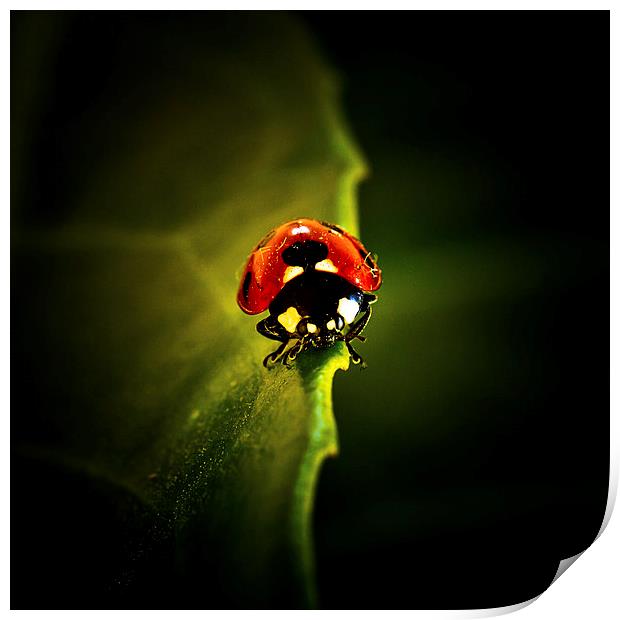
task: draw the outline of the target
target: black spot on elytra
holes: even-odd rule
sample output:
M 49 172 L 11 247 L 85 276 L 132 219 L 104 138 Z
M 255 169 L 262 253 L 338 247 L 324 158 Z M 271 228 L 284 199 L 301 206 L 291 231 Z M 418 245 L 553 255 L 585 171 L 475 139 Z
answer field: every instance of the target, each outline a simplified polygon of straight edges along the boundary
M 287 248 L 282 253 L 282 258 L 287 265 L 304 267 L 304 269 L 311 268 L 318 262 L 324 260 L 328 255 L 328 248 L 326 244 L 317 241 L 309 240 L 305 240 L 293 244 Z
M 251 281 L 252 275 L 250 271 L 248 271 L 245 276 L 243 283 L 242 289 L 243 293 L 243 296 L 247 303 L 248 300 L 249 290 L 249 289 Z

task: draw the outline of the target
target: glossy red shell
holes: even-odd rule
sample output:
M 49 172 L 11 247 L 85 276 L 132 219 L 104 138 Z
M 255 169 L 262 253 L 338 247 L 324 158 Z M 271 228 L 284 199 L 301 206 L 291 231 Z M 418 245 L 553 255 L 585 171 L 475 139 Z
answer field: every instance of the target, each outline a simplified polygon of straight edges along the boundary
M 256 247 L 249 258 L 241 279 L 237 299 L 239 305 L 243 311 L 249 314 L 258 314 L 266 310 L 285 284 L 283 280 L 288 266 L 282 258 L 282 252 L 294 243 L 306 240 L 323 242 L 328 248 L 328 258 L 337 270 L 336 274 L 367 293 L 375 291 L 380 287 L 382 279 L 381 272 L 373 258 L 360 241 L 340 227 L 312 219 L 302 218 L 281 225 L 266 235 Z

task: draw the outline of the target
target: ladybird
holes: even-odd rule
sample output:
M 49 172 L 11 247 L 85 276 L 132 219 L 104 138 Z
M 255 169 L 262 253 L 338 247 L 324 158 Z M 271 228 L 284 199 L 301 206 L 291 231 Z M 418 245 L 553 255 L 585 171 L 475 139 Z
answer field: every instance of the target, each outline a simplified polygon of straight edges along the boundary
M 282 224 L 267 234 L 253 250 L 244 269 L 237 296 L 238 305 L 247 314 L 254 315 L 269 310 L 269 316 L 258 323 L 256 329 L 262 336 L 281 342 L 280 346 L 263 360 L 264 367 L 269 367 L 280 361 L 287 366 L 305 350 L 311 348 L 326 349 L 337 341 L 344 341 L 354 364 L 366 365 L 350 343 L 355 339 L 366 340 L 361 334 L 371 317 L 371 305 L 378 299 L 374 292 L 381 286 L 382 275 L 375 259 L 359 240 L 339 226 L 308 218 L 302 218 Z

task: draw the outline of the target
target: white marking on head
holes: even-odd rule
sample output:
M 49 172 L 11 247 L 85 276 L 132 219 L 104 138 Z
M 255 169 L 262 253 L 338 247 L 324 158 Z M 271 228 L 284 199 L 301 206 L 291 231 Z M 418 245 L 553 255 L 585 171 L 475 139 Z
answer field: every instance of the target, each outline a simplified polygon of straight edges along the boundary
M 317 329 L 317 327 L 316 325 L 311 323 L 307 323 L 307 331 L 310 333 L 316 333 Z
M 300 224 L 300 225 L 292 229 L 291 234 L 294 235 L 305 233 L 309 233 L 310 231 L 308 227 Z
M 353 300 L 346 298 L 340 298 L 338 307 L 337 311 L 344 319 L 347 324 L 351 324 L 357 315 L 359 311 L 359 307 L 358 303 Z
M 300 266 L 288 266 L 284 273 L 283 280 L 284 285 L 291 280 L 304 272 L 304 268 Z
M 337 273 L 338 269 L 329 258 L 316 263 L 315 270 L 320 271 L 326 272 Z
M 302 317 L 299 314 L 295 307 L 289 307 L 286 312 L 279 315 L 277 319 L 278 321 L 288 332 L 293 333 L 295 332 L 298 324 Z
M 331 319 L 328 323 L 327 321 L 326 328 L 329 330 L 334 330 L 336 327 L 336 323 L 334 319 Z

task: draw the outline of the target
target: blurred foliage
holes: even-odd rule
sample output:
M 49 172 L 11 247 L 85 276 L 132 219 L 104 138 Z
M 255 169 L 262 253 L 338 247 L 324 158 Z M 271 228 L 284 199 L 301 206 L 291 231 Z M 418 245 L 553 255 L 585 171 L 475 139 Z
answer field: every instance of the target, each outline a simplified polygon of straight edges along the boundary
M 334 382 L 334 404 L 340 435 L 340 458 L 327 462 L 318 489 L 316 517 L 317 564 L 323 605 L 329 608 L 476 608 L 513 604 L 538 595 L 550 584 L 560 560 L 584 550 L 598 533 L 607 500 L 609 452 L 609 220 L 608 15 L 568 16 L 561 29 L 554 16 L 429 12 L 356 14 L 353 28 L 350 14 L 307 14 L 332 64 L 342 72 L 347 115 L 371 168 L 360 188 L 361 239 L 377 255 L 385 277 L 365 347 L 369 370 Z M 577 31 L 584 45 L 573 46 Z
M 12 155 L 13 227 L 12 234 L 14 514 L 18 522 L 13 540 L 15 607 L 295 607 L 315 604 L 309 520 L 318 469 L 324 456 L 336 452 L 336 432 L 330 403 L 333 372 L 349 366 L 345 347 L 304 355 L 292 372 L 282 367 L 266 373 L 260 361 L 274 345 L 254 332 L 255 317 L 244 316 L 235 304 L 238 273 L 251 249 L 272 226 L 301 215 L 331 220 L 356 233 L 355 184 L 365 170 L 339 116 L 337 86 L 297 21 L 282 14 L 12 14 Z

